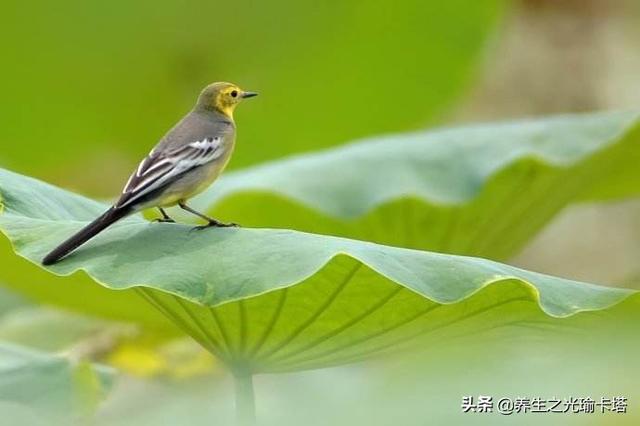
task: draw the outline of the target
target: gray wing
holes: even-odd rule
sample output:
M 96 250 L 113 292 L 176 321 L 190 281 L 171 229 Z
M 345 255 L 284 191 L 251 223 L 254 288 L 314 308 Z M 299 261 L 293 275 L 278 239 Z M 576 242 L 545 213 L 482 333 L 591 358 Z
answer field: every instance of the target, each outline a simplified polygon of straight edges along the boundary
M 137 201 L 143 200 L 148 195 L 169 184 L 184 173 L 208 163 L 220 157 L 224 153 L 221 135 L 214 137 L 208 137 L 184 144 L 173 149 L 163 151 L 156 148 L 140 163 L 137 169 L 131 176 L 126 184 L 121 196 L 115 206 L 119 208 L 135 205 Z

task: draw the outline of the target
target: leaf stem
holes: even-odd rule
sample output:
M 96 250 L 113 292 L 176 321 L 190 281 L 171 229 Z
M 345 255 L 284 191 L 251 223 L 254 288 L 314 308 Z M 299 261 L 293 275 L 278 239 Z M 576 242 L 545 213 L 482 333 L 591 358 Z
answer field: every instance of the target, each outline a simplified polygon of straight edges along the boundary
M 231 369 L 235 383 L 236 420 L 238 426 L 255 426 L 256 422 L 255 403 L 255 398 L 253 382 L 253 374 L 249 369 L 237 366 Z

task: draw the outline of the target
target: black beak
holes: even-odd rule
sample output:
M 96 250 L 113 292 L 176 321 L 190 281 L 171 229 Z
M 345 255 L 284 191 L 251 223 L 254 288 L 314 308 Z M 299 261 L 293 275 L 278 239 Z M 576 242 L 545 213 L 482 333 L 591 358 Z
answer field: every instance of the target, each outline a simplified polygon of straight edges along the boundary
M 244 98 L 249 98 L 254 97 L 258 95 L 258 93 L 254 92 L 243 92 L 241 96 L 244 100 Z

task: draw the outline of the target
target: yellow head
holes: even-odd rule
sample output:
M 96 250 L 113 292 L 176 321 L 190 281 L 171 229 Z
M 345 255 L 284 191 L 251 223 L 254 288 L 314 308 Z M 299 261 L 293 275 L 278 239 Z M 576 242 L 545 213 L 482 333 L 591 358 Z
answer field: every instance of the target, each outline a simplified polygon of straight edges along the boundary
M 233 112 L 235 108 L 243 99 L 255 96 L 258 93 L 244 91 L 234 84 L 226 82 L 217 82 L 209 85 L 203 89 L 197 101 L 196 108 L 206 110 L 217 111 L 231 118 L 233 117 Z

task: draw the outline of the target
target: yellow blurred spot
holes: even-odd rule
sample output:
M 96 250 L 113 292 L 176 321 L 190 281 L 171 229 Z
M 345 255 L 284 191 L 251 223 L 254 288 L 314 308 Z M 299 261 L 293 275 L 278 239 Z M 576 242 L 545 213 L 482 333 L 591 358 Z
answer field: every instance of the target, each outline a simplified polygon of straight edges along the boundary
M 167 360 L 156 350 L 150 347 L 138 345 L 131 343 L 122 343 L 116 350 L 109 354 L 107 360 L 109 364 L 132 375 L 143 377 L 149 377 L 158 375 L 166 372 L 168 368 Z
M 169 373 L 171 377 L 178 379 L 184 379 L 204 375 L 212 372 L 215 368 L 215 362 L 212 355 L 203 351 L 195 355 L 185 362 L 181 363 L 175 363 Z
M 148 378 L 149 377 L 164 376 L 176 379 L 183 379 L 210 374 L 218 370 L 216 362 L 212 355 L 207 352 L 194 342 L 189 339 L 181 339 L 168 342 L 157 342 L 153 338 L 147 339 L 134 339 L 120 343 L 117 348 L 107 355 L 105 361 L 112 366 L 131 375 Z

